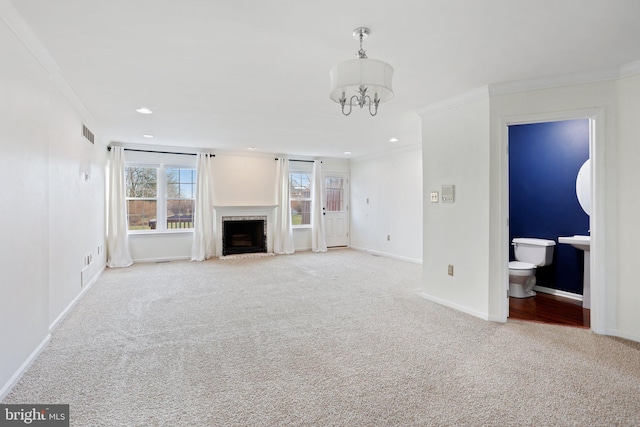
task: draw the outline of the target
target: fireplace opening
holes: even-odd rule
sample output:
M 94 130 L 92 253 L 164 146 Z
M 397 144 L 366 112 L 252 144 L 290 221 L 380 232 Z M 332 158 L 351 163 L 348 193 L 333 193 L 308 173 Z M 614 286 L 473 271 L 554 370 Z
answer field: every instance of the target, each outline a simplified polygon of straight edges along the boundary
M 242 254 L 267 252 L 265 229 L 265 220 L 225 220 L 223 223 L 223 255 Z

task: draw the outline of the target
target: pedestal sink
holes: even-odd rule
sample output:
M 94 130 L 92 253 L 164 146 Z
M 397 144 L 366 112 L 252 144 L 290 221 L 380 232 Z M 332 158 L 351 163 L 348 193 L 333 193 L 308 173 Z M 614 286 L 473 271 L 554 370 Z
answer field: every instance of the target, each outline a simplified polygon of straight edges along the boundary
M 590 309 L 590 236 L 575 235 L 570 237 L 559 237 L 558 242 L 562 244 L 569 244 L 580 250 L 582 250 L 584 254 L 584 263 L 583 286 L 583 308 Z

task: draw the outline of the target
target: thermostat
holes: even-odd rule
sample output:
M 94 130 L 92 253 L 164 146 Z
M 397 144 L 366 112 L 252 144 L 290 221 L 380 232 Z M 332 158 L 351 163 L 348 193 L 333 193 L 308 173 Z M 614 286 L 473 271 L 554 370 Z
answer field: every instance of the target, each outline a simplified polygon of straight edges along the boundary
M 454 203 L 454 199 L 455 187 L 454 185 L 442 185 L 441 194 L 442 194 L 441 198 L 443 203 Z

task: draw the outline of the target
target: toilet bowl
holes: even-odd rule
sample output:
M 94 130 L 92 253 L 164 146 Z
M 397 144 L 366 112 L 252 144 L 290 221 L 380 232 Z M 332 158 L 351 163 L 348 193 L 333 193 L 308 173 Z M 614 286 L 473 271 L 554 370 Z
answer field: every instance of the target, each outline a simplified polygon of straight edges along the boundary
M 509 261 L 509 297 L 524 298 L 535 296 L 536 292 L 532 290 L 536 283 L 536 268 L 552 264 L 555 241 L 535 238 L 514 238 L 512 242 L 516 261 Z
M 535 296 L 537 292 L 533 291 L 536 281 L 535 275 L 536 265 L 530 263 L 517 261 L 511 261 L 509 264 L 509 296 L 517 298 L 525 298 Z

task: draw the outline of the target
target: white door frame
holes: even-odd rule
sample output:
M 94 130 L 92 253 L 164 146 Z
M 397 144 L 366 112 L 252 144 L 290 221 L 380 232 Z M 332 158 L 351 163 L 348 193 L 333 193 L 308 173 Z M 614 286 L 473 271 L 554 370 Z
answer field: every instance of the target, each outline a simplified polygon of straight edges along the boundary
M 589 147 L 591 162 L 591 190 L 592 212 L 590 219 L 591 248 L 590 255 L 591 269 L 590 273 L 591 283 L 591 328 L 595 333 L 606 334 L 606 311 L 607 303 L 606 299 L 605 278 L 606 254 L 604 246 L 605 236 L 605 178 L 604 146 L 605 142 L 604 121 L 605 114 L 603 108 L 589 109 L 505 117 L 501 119 L 500 130 L 501 158 L 501 168 L 500 215 L 503 226 L 499 228 L 499 238 L 500 246 L 498 252 L 501 273 L 495 276 L 501 278 L 501 291 L 497 293 L 499 299 L 500 321 L 506 322 L 509 310 L 509 300 L 506 296 L 509 285 L 508 271 L 509 253 L 509 228 L 508 224 L 509 204 L 508 142 L 508 126 L 522 124 L 538 123 L 577 119 L 589 119 L 590 138 Z M 609 301 L 609 308 L 614 301 Z

